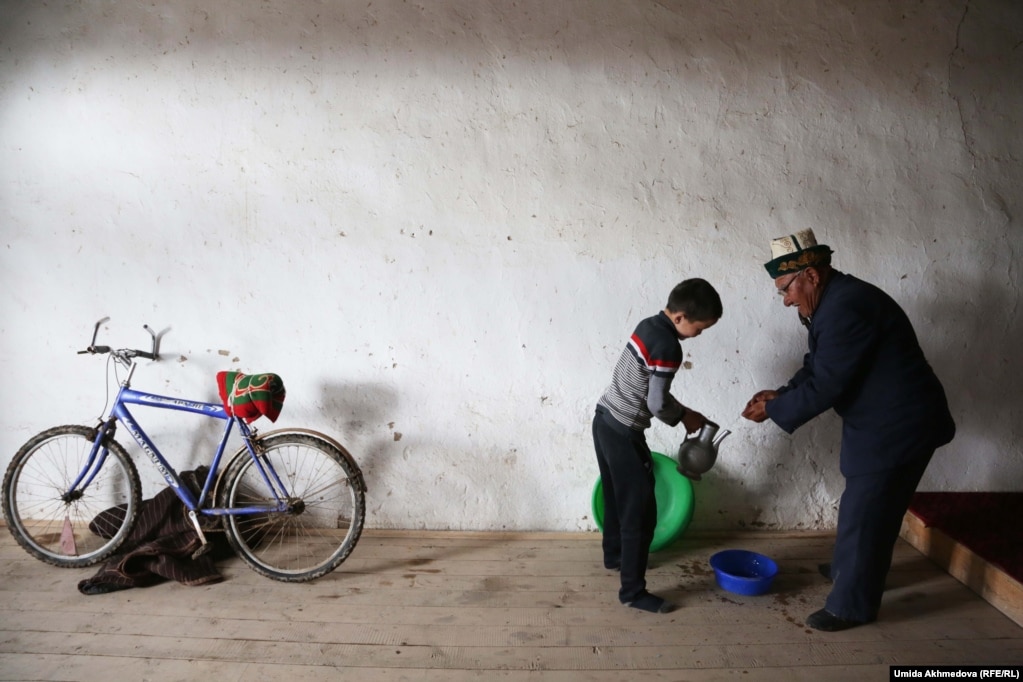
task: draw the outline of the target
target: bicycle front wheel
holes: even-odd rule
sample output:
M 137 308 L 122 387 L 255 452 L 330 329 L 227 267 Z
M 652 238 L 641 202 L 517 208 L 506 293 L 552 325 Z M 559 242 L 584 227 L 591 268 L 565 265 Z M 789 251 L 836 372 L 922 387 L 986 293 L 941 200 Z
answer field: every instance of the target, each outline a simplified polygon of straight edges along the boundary
M 285 582 L 303 582 L 318 578 L 334 570 L 349 556 L 361 534 L 365 516 L 365 495 L 361 472 L 351 455 L 328 441 L 309 434 L 283 434 L 260 439 L 261 462 L 271 476 L 275 472 L 284 486 L 290 509 L 284 512 L 262 512 L 254 514 L 231 514 L 224 517 L 226 535 L 235 552 L 256 572 L 266 577 Z M 243 447 L 225 470 L 223 485 L 218 497 L 219 506 L 229 509 L 255 505 L 273 504 L 275 500 L 248 450 Z
M 81 567 L 93 565 L 109 557 L 121 546 L 133 526 L 141 501 L 141 487 L 137 471 L 127 452 L 111 438 L 106 445 L 107 455 L 102 467 L 86 487 L 69 488 L 86 468 L 96 435 L 96 430 L 85 426 L 59 426 L 40 433 L 31 439 L 16 453 L 7 470 L 3 483 L 3 511 L 8 528 L 19 544 L 32 555 L 45 562 L 60 567 Z

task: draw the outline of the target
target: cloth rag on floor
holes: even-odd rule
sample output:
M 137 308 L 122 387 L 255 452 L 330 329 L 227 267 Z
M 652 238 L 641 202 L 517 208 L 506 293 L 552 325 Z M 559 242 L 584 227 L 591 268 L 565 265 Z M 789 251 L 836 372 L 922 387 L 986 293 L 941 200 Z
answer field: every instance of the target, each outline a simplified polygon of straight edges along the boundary
M 285 397 L 285 388 L 282 380 L 278 375 L 269 373 L 246 375 L 240 372 L 220 371 L 217 375 L 218 391 L 227 414 L 237 416 L 250 423 L 262 416 L 266 416 L 272 422 L 276 421 L 282 409 Z
M 142 501 L 136 523 L 117 556 L 105 563 L 93 577 L 80 581 L 77 589 L 87 595 L 101 594 L 123 589 L 151 586 L 171 579 L 188 586 L 216 583 L 224 579 L 215 566 L 215 561 L 232 555 L 232 551 L 222 532 L 204 530 L 211 548 L 197 557 L 193 556 L 202 544 L 187 514 L 187 510 L 172 488 L 166 487 L 153 498 Z M 103 537 L 111 537 L 103 529 L 120 527 L 125 513 L 125 504 L 102 511 L 90 524 L 90 530 Z M 208 473 L 208 467 L 200 467 L 195 470 L 181 473 L 181 480 L 197 495 Z

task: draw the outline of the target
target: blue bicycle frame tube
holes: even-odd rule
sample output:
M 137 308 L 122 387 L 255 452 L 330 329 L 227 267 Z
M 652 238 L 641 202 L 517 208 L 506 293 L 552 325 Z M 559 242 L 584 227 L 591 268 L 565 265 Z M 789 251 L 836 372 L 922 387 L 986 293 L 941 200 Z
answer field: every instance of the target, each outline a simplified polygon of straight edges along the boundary
M 286 495 L 286 491 L 276 472 L 270 469 L 276 486 L 271 481 L 263 464 L 252 448 L 249 429 L 240 418 L 228 415 L 222 404 L 191 401 L 139 391 L 122 386 L 115 401 L 111 414 L 119 420 L 150 459 L 189 510 L 212 516 L 248 514 L 270 511 L 285 511 L 288 505 L 281 497 L 281 491 Z M 188 487 L 182 484 L 176 472 L 161 454 L 156 446 L 127 409 L 127 404 L 132 404 L 197 414 L 226 421 L 224 432 L 210 467 L 198 501 Z M 213 508 L 201 508 L 209 493 L 235 421 L 239 424 L 245 443 L 263 479 L 276 498 L 276 504 L 225 509 Z
M 226 413 L 222 404 L 190 401 L 143 392 L 128 388 L 122 388 L 119 393 L 116 404 L 126 403 L 152 406 L 171 410 L 195 413 L 223 420 L 228 420 L 232 418 Z

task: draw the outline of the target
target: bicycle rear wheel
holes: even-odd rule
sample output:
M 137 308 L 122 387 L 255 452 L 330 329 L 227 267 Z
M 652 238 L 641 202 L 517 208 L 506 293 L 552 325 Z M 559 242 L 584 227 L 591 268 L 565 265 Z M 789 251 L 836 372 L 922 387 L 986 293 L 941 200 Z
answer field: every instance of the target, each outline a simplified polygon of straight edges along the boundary
M 58 426 L 45 431 L 32 438 L 16 453 L 7 470 L 2 487 L 4 516 L 9 530 L 23 548 L 38 559 L 59 567 L 82 567 L 96 564 L 110 556 L 121 546 L 134 524 L 141 501 L 141 486 L 136 468 L 126 451 L 112 439 L 107 442 L 108 453 L 103 466 L 86 488 L 69 493 L 69 489 L 86 466 L 97 431 L 87 426 Z
M 276 472 L 287 489 L 292 509 L 287 512 L 228 515 L 224 517 L 226 535 L 235 552 L 256 572 L 266 577 L 285 582 L 304 582 L 320 577 L 334 570 L 350 555 L 361 534 L 365 516 L 365 494 L 361 471 L 350 454 L 327 440 L 308 434 L 284 434 L 260 439 L 262 463 Z M 218 497 L 218 505 L 228 509 L 261 504 L 271 504 L 275 501 L 247 449 L 238 452 L 223 474 L 223 485 Z

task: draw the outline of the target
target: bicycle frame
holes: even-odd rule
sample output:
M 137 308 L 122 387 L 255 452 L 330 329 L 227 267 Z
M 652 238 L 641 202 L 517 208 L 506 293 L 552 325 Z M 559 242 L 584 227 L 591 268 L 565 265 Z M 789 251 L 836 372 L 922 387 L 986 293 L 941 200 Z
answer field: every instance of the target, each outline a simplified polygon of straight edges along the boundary
M 71 499 L 79 488 L 86 488 L 102 467 L 108 453 L 105 442 L 113 437 L 118 422 L 124 426 L 189 511 L 208 516 L 241 515 L 290 511 L 291 504 L 289 492 L 270 462 L 259 456 L 258 444 L 253 443 L 255 433 L 240 417 L 229 415 L 221 404 L 185 400 L 131 389 L 128 378 L 122 383 L 109 415 L 100 424 L 86 465 L 65 495 L 65 499 Z M 224 429 L 198 499 L 182 482 L 177 472 L 162 454 L 128 409 L 130 404 L 174 411 L 192 413 L 224 421 Z M 269 504 L 227 508 L 206 506 L 211 488 L 214 484 L 227 443 L 236 423 L 246 447 L 274 500 Z

